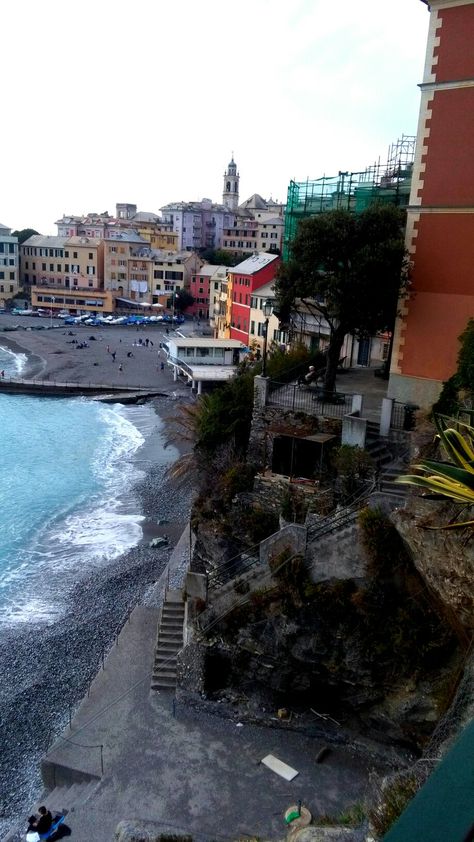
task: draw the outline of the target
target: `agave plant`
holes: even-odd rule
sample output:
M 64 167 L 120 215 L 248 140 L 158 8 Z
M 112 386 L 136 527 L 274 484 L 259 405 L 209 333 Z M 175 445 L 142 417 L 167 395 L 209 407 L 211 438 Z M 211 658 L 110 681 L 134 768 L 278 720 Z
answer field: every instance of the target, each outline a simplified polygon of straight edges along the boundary
M 437 430 L 437 435 L 446 454 L 451 461 L 441 461 L 423 460 L 412 467 L 422 474 L 405 475 L 399 476 L 395 481 L 402 484 L 406 484 L 418 487 L 429 493 L 428 497 L 445 498 L 469 506 L 474 505 L 474 426 L 441 416 L 435 416 L 434 420 Z M 457 529 L 474 525 L 474 520 L 455 522 L 439 528 L 448 529 Z M 447 425 L 455 423 L 463 431 Z

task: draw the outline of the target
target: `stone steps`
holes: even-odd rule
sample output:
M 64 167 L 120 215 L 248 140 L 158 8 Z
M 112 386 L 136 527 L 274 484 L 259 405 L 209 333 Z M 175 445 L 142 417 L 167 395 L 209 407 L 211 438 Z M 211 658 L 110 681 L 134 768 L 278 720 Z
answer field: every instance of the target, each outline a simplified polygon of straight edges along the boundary
M 184 639 L 183 637 L 185 609 L 181 591 L 168 591 L 163 604 L 158 631 L 151 685 L 152 690 L 172 692 L 176 689 L 177 654 L 183 646 Z
M 37 812 L 40 805 L 44 805 L 50 810 L 53 815 L 59 813 L 64 815 L 74 810 L 76 806 L 85 804 L 97 788 L 99 781 L 96 777 L 89 780 L 79 782 L 75 782 L 69 785 L 65 784 L 56 786 L 51 792 L 43 796 L 40 802 L 34 807 L 33 812 Z

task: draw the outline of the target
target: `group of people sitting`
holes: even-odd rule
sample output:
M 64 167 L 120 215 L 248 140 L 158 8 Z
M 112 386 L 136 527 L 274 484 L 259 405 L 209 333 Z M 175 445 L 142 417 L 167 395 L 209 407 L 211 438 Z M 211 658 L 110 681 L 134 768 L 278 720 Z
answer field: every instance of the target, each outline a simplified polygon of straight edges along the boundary
M 44 806 L 40 806 L 38 811 L 39 813 L 39 817 L 33 815 L 28 818 L 28 827 L 26 835 L 26 842 L 39 842 L 42 834 L 46 834 L 50 830 L 53 823 L 53 818 L 51 812 Z

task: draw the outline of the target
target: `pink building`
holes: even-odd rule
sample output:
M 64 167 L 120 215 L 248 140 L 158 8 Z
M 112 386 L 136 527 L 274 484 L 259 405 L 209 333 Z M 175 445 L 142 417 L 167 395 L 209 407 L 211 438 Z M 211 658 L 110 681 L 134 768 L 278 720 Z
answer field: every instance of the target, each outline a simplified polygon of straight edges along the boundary
M 231 315 L 230 338 L 240 340 L 248 345 L 249 341 L 251 300 L 253 292 L 266 284 L 270 284 L 274 281 L 278 267 L 281 261 L 277 255 L 266 253 L 256 253 L 228 271 L 230 293 L 232 297 L 231 304 Z
M 194 299 L 194 304 L 187 308 L 186 314 L 201 319 L 209 319 L 212 300 L 212 293 L 220 291 L 220 283 L 222 279 L 226 277 L 227 267 L 210 264 L 204 264 L 191 278 L 189 290 Z

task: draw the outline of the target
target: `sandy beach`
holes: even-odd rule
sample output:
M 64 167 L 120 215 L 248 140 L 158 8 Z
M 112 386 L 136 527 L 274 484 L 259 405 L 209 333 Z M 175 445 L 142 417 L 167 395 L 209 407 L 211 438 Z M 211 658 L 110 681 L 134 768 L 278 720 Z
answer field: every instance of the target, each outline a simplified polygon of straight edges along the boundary
M 97 327 L 80 325 L 66 326 L 59 320 L 51 320 L 32 317 L 22 317 L 0 314 L 0 345 L 18 353 L 23 352 L 29 359 L 23 375 L 25 379 L 46 380 L 50 382 L 65 382 L 131 386 L 139 388 L 162 389 L 166 393 L 172 393 L 177 387 L 167 366 L 161 370 L 164 354 L 160 354 L 160 343 L 166 336 L 166 328 L 160 325 L 140 326 L 119 326 Z M 17 325 L 19 330 L 3 332 L 5 327 L 10 328 Z M 185 327 L 188 331 L 193 325 L 189 322 Z M 77 347 L 85 343 L 87 347 Z
M 71 591 L 64 618 L 48 626 L 12 627 L 0 637 L 0 670 L 3 678 L 0 688 L 0 721 L 2 733 L 2 749 L 0 760 L 0 838 L 15 817 L 27 810 L 41 791 L 40 761 L 53 735 L 60 732 L 100 666 L 102 654 L 111 644 L 129 609 L 142 600 L 152 584 L 157 581 L 189 517 L 193 489 L 178 487 L 166 476 L 166 466 L 157 463 L 158 448 L 162 454 L 162 437 L 152 432 L 134 457 L 145 475 L 133 491 L 145 517 L 141 543 L 107 565 L 82 577 Z M 29 358 L 22 376 L 26 379 L 46 379 L 58 382 L 121 384 L 155 389 L 164 395 L 153 400 L 153 407 L 167 428 L 181 401 L 189 400 L 189 388 L 174 382 L 168 367 L 161 371 L 159 345 L 165 330 L 153 327 L 142 329 L 119 327 L 115 330 L 62 326 L 48 330 L 21 330 L 3 333 L 2 326 L 20 321 L 14 317 L 0 316 L 0 345 Z M 165 533 L 170 537 L 169 547 L 157 550 L 149 547 L 149 538 Z M 72 339 L 89 345 L 79 351 Z M 111 351 L 116 351 L 116 361 L 112 360 Z M 118 371 L 121 361 L 124 371 Z

